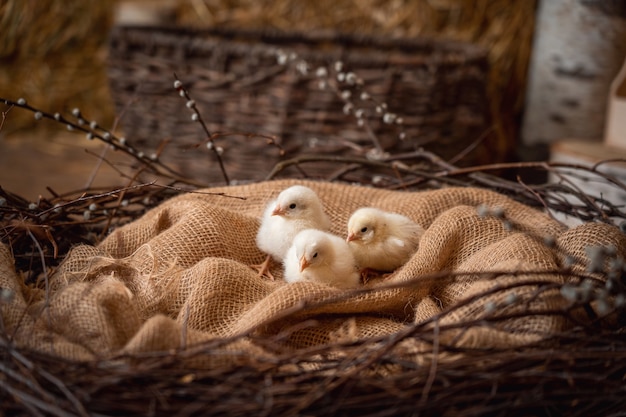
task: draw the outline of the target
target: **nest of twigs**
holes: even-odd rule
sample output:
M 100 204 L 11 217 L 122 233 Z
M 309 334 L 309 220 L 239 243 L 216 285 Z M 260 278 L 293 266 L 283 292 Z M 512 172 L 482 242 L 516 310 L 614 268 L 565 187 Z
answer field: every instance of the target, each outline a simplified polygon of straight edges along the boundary
M 559 415 L 619 415 L 624 408 L 623 357 L 626 348 L 623 334 L 593 329 L 578 329 L 556 337 L 559 347 L 529 346 L 520 352 L 498 349 L 459 352 L 458 360 L 418 367 L 397 361 L 385 352 L 385 346 L 394 342 L 389 340 L 382 341 L 378 350 L 371 349 L 371 343 L 341 347 L 347 352 L 358 353 L 358 358 L 333 360 L 326 356 L 334 347 L 325 347 L 282 357 L 275 363 L 260 363 L 251 358 L 242 357 L 239 365 L 200 371 L 186 365 L 185 360 L 194 355 L 210 355 L 219 352 L 222 340 L 191 352 L 161 352 L 133 358 L 133 365 L 118 365 L 114 363 L 75 363 L 13 350 L 2 340 L 6 348 L 2 381 L 4 413 L 29 413 L 40 415 L 351 415 L 360 414 L 368 416 L 435 415 L 489 416 L 506 415 L 552 416 Z M 367 369 L 374 362 L 398 371 L 393 377 L 368 376 Z M 438 350 L 445 351 L 446 346 L 437 346 Z
M 2 329 L 0 340 L 4 357 L 0 375 L 0 397 L 4 414 L 57 415 L 345 415 L 388 416 L 395 415 L 619 415 L 626 408 L 624 314 L 624 264 L 613 261 L 587 270 L 556 271 L 579 279 L 593 273 L 594 283 L 584 294 L 572 286 L 557 288 L 572 303 L 558 311 L 528 311 L 527 316 L 557 315 L 572 322 L 570 329 L 521 347 L 492 346 L 488 348 L 457 347 L 452 341 L 438 338 L 439 333 L 469 326 L 491 326 L 504 316 L 439 327 L 439 320 L 462 306 L 452 306 L 426 320 L 390 336 L 370 338 L 348 343 L 338 341 L 310 348 L 284 351 L 281 343 L 285 334 L 262 338 L 249 333 L 172 351 L 117 356 L 87 363 L 74 362 L 15 347 L 11 335 Z M 207 185 L 194 178 L 185 178 L 160 161 L 160 152 L 167 152 L 167 147 L 149 154 L 113 132 L 86 118 L 78 109 L 67 115 L 43 111 L 20 100 L 2 99 L 7 108 L 15 107 L 32 112 L 36 120 L 49 119 L 127 155 L 130 163 L 121 174 L 128 186 L 113 190 L 84 190 L 63 194 L 53 192 L 37 201 L 29 201 L 7 190 L 0 189 L 1 239 L 11 250 L 26 285 L 43 286 L 72 246 L 82 242 L 97 244 L 113 229 L 136 219 L 167 198 Z M 580 176 L 598 178 L 626 192 L 626 184 L 602 171 L 602 165 L 587 167 L 544 162 L 495 164 L 460 168 L 423 149 L 406 154 L 380 153 L 350 156 L 308 155 L 286 159 L 267 169 L 266 179 L 281 178 L 289 170 L 289 178 L 311 178 L 319 161 L 337 166 L 323 181 L 356 183 L 381 189 L 428 190 L 452 186 L 485 188 L 503 193 L 525 204 L 583 221 L 620 224 L 626 214 L 617 204 L 583 192 L 574 180 Z M 228 145 L 219 143 L 220 136 L 209 132 L 183 81 L 175 80 L 174 87 L 199 125 L 199 143 L 210 165 L 229 184 L 228 167 L 221 158 Z M 405 361 L 391 351 L 410 338 L 424 343 L 423 361 Z M 246 337 L 273 354 L 270 359 L 242 353 L 238 356 L 230 347 Z M 228 348 L 232 359 L 208 368 L 194 366 L 194 360 L 220 355 Z M 543 184 L 528 184 L 524 178 L 536 171 L 548 172 L 559 181 Z M 277 147 L 273 138 L 258 137 L 270 147 Z M 2 291 L 0 303 L 10 299 L 11 293 Z M 456 279 L 443 272 L 434 279 Z

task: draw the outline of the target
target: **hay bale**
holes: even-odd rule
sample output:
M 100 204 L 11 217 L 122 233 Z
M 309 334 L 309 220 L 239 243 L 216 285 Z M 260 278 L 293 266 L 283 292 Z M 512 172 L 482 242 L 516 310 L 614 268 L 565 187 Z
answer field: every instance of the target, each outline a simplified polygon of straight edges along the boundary
M 33 7 L 32 3 L 19 0 L 8 0 L 0 3 L 0 57 L 3 63 L 0 69 L 0 89 L 6 97 L 23 97 L 42 108 L 61 111 L 79 107 L 83 113 L 104 123 L 110 123 L 113 118 L 113 108 L 109 94 L 104 64 L 107 56 L 106 45 L 109 29 L 112 25 L 114 1 L 100 2 L 45 0 L 37 2 L 37 7 Z M 32 117 L 25 113 L 14 112 L 2 129 L 7 130 L 30 127 L 35 123 Z

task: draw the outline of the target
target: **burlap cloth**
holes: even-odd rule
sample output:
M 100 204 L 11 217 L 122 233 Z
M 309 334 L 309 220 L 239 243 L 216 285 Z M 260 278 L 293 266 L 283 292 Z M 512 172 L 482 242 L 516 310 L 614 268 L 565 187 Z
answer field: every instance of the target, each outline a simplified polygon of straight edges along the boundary
M 464 300 L 499 285 L 530 283 L 474 299 L 440 316 L 439 328 L 465 322 L 475 323 L 490 315 L 560 308 L 565 302 L 557 290 L 535 293 L 539 282 L 560 283 L 566 278 L 548 272 L 560 266 L 568 254 L 584 259 L 587 246 L 612 245 L 623 255 L 626 251 L 626 241 L 617 227 L 593 222 L 569 230 L 543 213 L 491 191 L 469 188 L 454 188 L 417 192 L 398 192 L 339 184 L 286 180 L 203 190 L 212 193 L 225 193 L 229 196 L 200 193 L 183 194 L 161 204 L 135 221 L 112 232 L 99 246 L 76 246 L 48 281 L 47 289 L 26 287 L 14 269 L 8 247 L 0 245 L 0 286 L 16 293 L 12 300 L 0 302 L 4 328 L 16 345 L 74 360 L 90 360 L 143 352 L 169 350 L 248 333 L 253 337 L 243 337 L 225 347 L 222 355 L 205 360 L 226 360 L 229 351 L 254 355 L 271 355 L 253 342 L 255 338 L 283 334 L 285 347 L 290 349 L 337 341 L 348 341 L 395 334 L 429 319 Z M 332 221 L 332 232 L 345 236 L 348 216 L 360 206 L 373 206 L 407 215 L 427 228 L 416 254 L 392 276 L 368 283 L 367 288 L 404 283 L 393 288 L 352 293 L 309 282 L 285 284 L 280 265 L 273 264 L 274 282 L 260 277 L 249 265 L 261 263 L 265 256 L 254 244 L 260 217 L 267 202 L 285 188 L 296 183 L 308 185 L 318 193 Z M 511 318 L 495 322 L 492 326 L 471 326 L 454 332 L 450 343 L 486 347 L 520 346 L 564 329 L 568 322 L 557 314 Z M 507 229 L 500 218 L 479 215 L 478 205 L 501 208 L 515 227 Z M 419 279 L 442 271 L 471 273 L 452 279 Z M 485 271 L 510 271 L 494 278 L 477 275 Z M 556 248 L 544 245 L 543 236 L 553 236 L 557 242 Z

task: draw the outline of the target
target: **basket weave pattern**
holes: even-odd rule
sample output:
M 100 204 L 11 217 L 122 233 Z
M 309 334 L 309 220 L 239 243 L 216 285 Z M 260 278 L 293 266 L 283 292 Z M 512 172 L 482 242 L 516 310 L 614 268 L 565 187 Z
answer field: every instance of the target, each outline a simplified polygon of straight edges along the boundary
M 354 151 L 355 147 L 371 144 L 367 131 L 356 123 L 354 115 L 343 114 L 344 103 L 335 92 L 321 89 L 314 69 L 331 66 L 338 61 L 363 80 L 364 88 L 377 103 L 384 103 L 404 120 L 401 127 L 385 124 L 373 109 L 365 118 L 386 151 L 408 151 L 424 147 L 445 157 L 452 157 L 481 136 L 489 127 L 489 112 L 486 93 L 488 64 L 485 51 L 473 45 L 426 39 L 390 39 L 318 33 L 310 35 L 226 30 L 189 31 L 178 29 L 118 27 L 113 32 L 110 44 L 109 74 L 112 93 L 128 139 L 143 142 L 149 148 L 156 149 L 162 140 L 172 141 L 167 153 L 177 167 L 198 178 L 220 180 L 219 171 L 210 169 L 209 158 L 204 149 L 190 148 L 205 139 L 199 125 L 190 121 L 189 113 L 172 87 L 175 73 L 191 91 L 211 132 L 244 132 L 275 137 L 286 152 L 286 157 L 310 153 L 339 154 Z M 260 139 L 241 136 L 228 136 L 221 141 L 229 174 L 236 180 L 262 179 L 279 159 L 279 153 Z M 305 61 L 310 69 L 305 76 L 291 66 L 280 63 L 276 55 L 281 52 Z M 406 134 L 406 140 L 399 140 L 400 129 Z

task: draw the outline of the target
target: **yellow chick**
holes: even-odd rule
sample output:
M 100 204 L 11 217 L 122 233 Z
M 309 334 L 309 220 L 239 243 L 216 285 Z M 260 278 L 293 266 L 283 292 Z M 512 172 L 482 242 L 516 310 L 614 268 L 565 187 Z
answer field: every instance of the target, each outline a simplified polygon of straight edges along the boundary
M 282 262 L 287 251 L 298 232 L 307 229 L 329 230 L 331 226 L 330 220 L 324 211 L 322 203 L 315 192 L 310 188 L 299 185 L 295 185 L 284 190 L 278 195 L 277 199 L 269 203 L 266 208 L 256 238 L 257 247 L 269 255 L 261 265 L 254 266 L 259 270 L 259 275 L 268 274 L 273 280 L 273 276 L 269 272 L 269 264 L 272 258 L 278 262 Z
M 291 283 L 305 280 L 318 282 L 339 288 L 354 288 L 359 286 L 361 281 L 360 275 L 351 251 L 348 245 L 342 238 L 321 230 L 309 229 L 298 233 L 288 251 L 284 261 L 284 276 L 286 281 Z
M 407 262 L 418 247 L 420 238 L 424 232 L 424 228 L 407 217 L 396 213 L 388 212 L 375 208 L 365 207 L 357 210 L 353 213 L 348 222 L 348 234 L 346 239 L 360 268 L 367 270 L 386 271 L 392 271 Z

